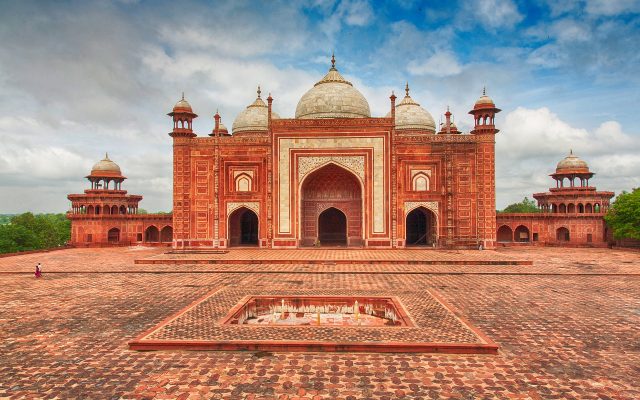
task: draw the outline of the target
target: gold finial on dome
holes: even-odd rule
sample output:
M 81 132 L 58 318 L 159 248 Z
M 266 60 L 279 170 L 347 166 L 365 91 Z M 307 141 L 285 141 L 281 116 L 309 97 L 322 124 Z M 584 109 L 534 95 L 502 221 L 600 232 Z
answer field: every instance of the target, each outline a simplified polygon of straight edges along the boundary
M 260 85 L 258 85 L 257 92 L 258 98 L 261 98 L 261 90 Z
M 332 63 L 331 70 L 336 70 L 335 63 L 335 56 L 334 52 L 332 52 L 331 65 Z
M 483 86 L 483 91 L 482 95 L 485 96 L 486 96 L 486 86 Z
M 405 90 L 406 96 L 409 96 L 409 89 L 410 91 L 408 84 L 408 82 L 406 82 Z

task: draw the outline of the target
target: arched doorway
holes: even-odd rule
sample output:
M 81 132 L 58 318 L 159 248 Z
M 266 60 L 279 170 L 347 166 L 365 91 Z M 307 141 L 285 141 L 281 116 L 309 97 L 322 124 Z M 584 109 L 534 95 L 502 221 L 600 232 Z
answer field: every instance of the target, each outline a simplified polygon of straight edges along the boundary
M 570 240 L 570 233 L 568 229 L 564 227 L 561 227 L 557 229 L 556 233 L 556 237 L 557 241 L 562 242 L 569 242 Z
M 335 229 L 344 229 L 345 241 L 343 245 L 354 246 L 359 246 L 363 244 L 362 207 L 362 191 L 359 179 L 351 172 L 335 164 L 327 164 L 308 175 L 302 182 L 300 196 L 300 243 L 304 246 L 322 245 L 326 244 L 335 245 L 339 244 L 344 239 L 338 239 L 338 233 L 331 230 L 329 226 L 320 227 L 320 214 L 326 212 L 330 212 L 323 217 L 322 221 L 332 218 L 336 221 L 340 218 L 337 213 L 344 215 L 345 223 Z
M 343 212 L 333 207 L 331 207 L 321 212 L 318 218 L 318 238 L 321 245 L 338 246 L 347 246 L 347 218 Z
M 513 241 L 513 232 L 510 227 L 506 225 L 501 225 L 497 232 L 497 241 L 502 243 L 511 242 Z
M 529 242 L 530 240 L 530 234 L 529 230 L 526 226 L 522 225 L 521 225 L 516 228 L 516 229 L 514 233 L 514 240 L 517 242 Z
M 107 240 L 108 238 L 108 243 L 118 243 L 120 240 L 120 230 L 117 228 L 113 228 L 108 231 L 108 235 Z
M 160 234 L 160 238 L 162 243 L 172 242 L 173 231 L 171 226 L 166 226 L 161 230 Z
M 407 214 L 406 221 L 406 246 L 431 246 L 435 243 L 437 238 L 436 225 L 436 217 L 433 212 L 423 207 L 418 207 Z
M 159 240 L 159 231 L 157 227 L 153 226 L 150 226 L 146 228 L 145 233 L 145 242 L 158 242 Z
M 258 218 L 255 212 L 244 207 L 241 207 L 233 212 L 229 217 L 229 246 L 247 246 L 258 245 Z

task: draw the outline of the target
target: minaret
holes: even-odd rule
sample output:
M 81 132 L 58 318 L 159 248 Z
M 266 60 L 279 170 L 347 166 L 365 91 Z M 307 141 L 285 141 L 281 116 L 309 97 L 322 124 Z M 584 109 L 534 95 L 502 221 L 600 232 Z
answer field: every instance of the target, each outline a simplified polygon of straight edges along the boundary
M 192 187 L 191 170 L 191 147 L 194 142 L 193 138 L 197 135 L 193 132 L 192 125 L 192 120 L 198 116 L 192 110 L 191 105 L 185 100 L 183 92 L 182 99 L 178 101 L 169 115 L 173 118 L 173 130 L 169 134 L 173 139 L 173 230 L 174 234 L 173 239 L 173 248 L 184 246 L 185 240 L 189 238 L 190 226 L 190 188 Z
M 468 112 L 474 116 L 474 128 L 470 133 L 476 136 L 476 170 L 477 220 L 477 236 L 480 247 L 492 249 L 496 247 L 496 215 L 495 176 L 495 135 L 499 130 L 495 128 L 495 114 L 501 111 L 495 105 L 492 99 L 486 95 L 486 88 L 483 88 L 482 96 L 475 102 L 473 110 Z

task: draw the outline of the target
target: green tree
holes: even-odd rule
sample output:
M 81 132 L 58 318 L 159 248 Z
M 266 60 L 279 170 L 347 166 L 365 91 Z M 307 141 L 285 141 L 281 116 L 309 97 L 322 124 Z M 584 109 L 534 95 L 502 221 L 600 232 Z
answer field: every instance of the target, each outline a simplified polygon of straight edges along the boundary
M 506 213 L 537 213 L 541 211 L 537 206 L 535 200 L 530 200 L 525 196 L 522 202 L 510 204 L 506 208 L 499 212 Z
M 611 228 L 613 232 L 614 238 L 619 239 L 625 238 L 640 239 L 640 188 L 634 188 L 631 193 L 624 191 L 618 195 L 608 212 L 605 216 L 605 220 Z
M 0 214 L 0 225 L 2 225 L 10 223 L 11 218 L 15 216 L 15 214 Z
M 64 245 L 70 238 L 70 234 L 71 224 L 64 214 L 43 214 L 35 215 L 29 212 L 18 215 L 12 217 L 10 223 L 5 225 L 0 225 L 0 251 L 1 253 L 51 248 Z
M 21 226 L 7 224 L 0 226 L 0 253 L 9 253 L 30 250 L 41 248 L 38 237 L 31 231 Z

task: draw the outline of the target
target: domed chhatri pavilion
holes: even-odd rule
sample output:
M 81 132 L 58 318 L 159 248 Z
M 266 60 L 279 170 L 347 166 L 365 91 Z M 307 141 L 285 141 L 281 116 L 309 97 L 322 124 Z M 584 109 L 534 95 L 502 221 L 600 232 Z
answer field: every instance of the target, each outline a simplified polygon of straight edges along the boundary
M 589 170 L 587 163 L 575 155 L 570 150 L 570 154 L 559 162 L 554 173 L 550 175 L 556 182 L 556 186 L 543 193 L 534 193 L 533 197 L 537 200 L 540 213 L 502 213 L 497 215 L 497 240 L 501 245 L 512 244 L 573 245 L 605 246 L 610 237 L 603 217 L 608 210 L 613 193 L 608 191 L 599 191 L 594 187 L 589 185 L 589 181 L 595 174 Z
M 197 116 L 188 102 L 182 98 L 169 114 L 172 118 L 174 184 L 173 203 L 173 245 L 177 248 L 222 248 L 251 245 L 266 248 L 292 248 L 310 246 L 338 246 L 380 248 L 419 246 L 450 248 L 494 248 L 496 243 L 495 183 L 494 170 L 495 114 L 500 111 L 488 96 L 483 94 L 470 112 L 475 122 L 473 130 L 465 135 L 451 122 L 451 113 L 447 110 L 445 123 L 437 127 L 431 114 L 410 96 L 407 84 L 404 98 L 397 102 L 391 94 L 388 114 L 383 117 L 372 116 L 367 99 L 339 73 L 333 57 L 329 72 L 300 98 L 293 118 L 284 118 L 276 114 L 277 102 L 270 95 L 264 100 L 259 87 L 256 99 L 234 119 L 230 133 L 223 125 L 219 113 L 215 113 L 212 134 L 202 137 L 192 131 L 192 122 Z
M 91 185 L 90 189 L 85 190 L 83 194 L 71 194 L 67 196 L 71 203 L 71 208 L 66 216 L 72 221 L 71 238 L 71 243 L 76 246 L 125 245 L 137 243 L 154 244 L 169 244 L 172 240 L 171 214 L 138 214 L 138 204 L 143 198 L 139 195 L 128 195 L 126 190 L 122 190 L 122 184 L 126 177 L 122 175 L 120 167 L 105 154 L 105 158 L 95 164 L 87 178 Z

